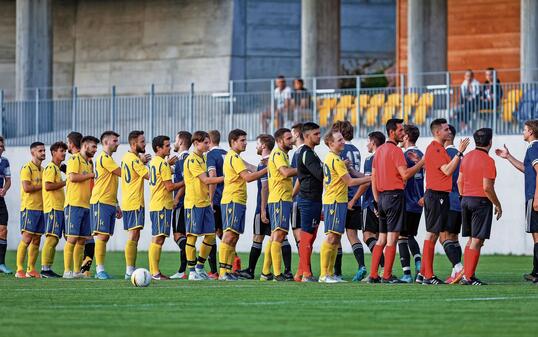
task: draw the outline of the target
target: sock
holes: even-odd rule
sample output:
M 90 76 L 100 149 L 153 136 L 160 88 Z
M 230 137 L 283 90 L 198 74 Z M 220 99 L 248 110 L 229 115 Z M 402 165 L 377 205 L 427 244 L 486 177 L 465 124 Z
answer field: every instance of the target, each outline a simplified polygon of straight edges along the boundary
M 94 257 L 95 251 L 95 240 L 91 239 L 93 240 L 87 240 L 85 244 L 84 251 L 84 258 L 86 257 L 90 257 L 93 261 Z
M 273 269 L 273 273 L 275 277 L 281 275 L 282 252 L 282 243 L 281 243 L 277 241 L 273 241 L 271 244 L 271 257 Z
M 467 248 L 465 253 L 464 270 L 465 279 L 470 280 L 475 274 L 480 254 L 480 251 L 471 248 Z
M 419 245 L 415 237 L 411 236 L 412 237 L 408 237 L 408 243 L 409 249 L 414 259 L 415 263 L 416 265 L 416 263 L 421 261 L 421 254 Z
M 374 245 L 372 249 L 372 257 L 371 268 L 370 277 L 373 278 L 378 278 L 379 276 L 378 271 L 380 263 L 381 257 L 383 254 L 383 246 L 378 245 Z
M 129 268 L 133 270 L 136 265 L 137 251 L 137 242 L 132 240 L 127 240 L 125 247 L 125 258 L 126 262 L 127 272 L 129 275 Z
M 5 264 L 5 258 L 7 247 L 7 240 L 5 239 L 0 239 L 0 264 Z
M 55 252 L 57 243 L 59 242 L 59 239 L 54 236 L 50 235 L 46 237 L 46 238 L 43 246 L 41 258 L 41 262 L 42 270 L 50 270 L 50 267 L 53 265 Z
M 197 268 L 203 268 L 206 260 L 211 252 L 215 243 L 216 238 L 214 234 L 209 234 L 211 235 L 205 235 L 201 246 L 199 256 L 196 265 Z
M 73 268 L 73 255 L 75 244 L 68 242 L 67 241 L 64 247 L 64 272 L 72 272 Z
M 267 275 L 269 275 L 271 272 L 272 261 L 271 252 L 272 241 L 270 240 L 269 240 L 265 248 L 264 255 L 264 259 L 262 271 L 262 274 Z
M 305 276 L 307 277 L 312 275 L 311 270 L 311 260 L 312 248 L 311 244 L 312 240 L 312 234 L 305 231 L 301 231 L 301 237 L 299 247 L 299 266 L 297 274 L 300 276 Z
M 330 261 L 329 261 L 332 255 L 332 245 L 331 245 L 325 241 L 322 244 L 320 252 L 320 278 L 325 276 L 328 275 L 328 270 Z
M 533 267 L 533 269 L 532 273 L 534 276 L 538 276 L 538 243 L 535 243 L 534 246 Z
M 364 257 L 364 251 L 363 247 L 362 242 L 358 242 L 352 245 L 352 247 L 353 253 L 358 264 L 359 268 L 365 266 Z
M 214 244 L 213 245 L 207 259 L 209 263 L 211 273 L 217 273 L 217 246 L 218 245 Z
M 101 266 L 101 268 L 99 268 L 99 271 L 103 271 L 100 269 L 104 266 L 105 262 L 106 250 L 106 242 L 97 238 L 95 240 L 95 258 L 96 266 Z
M 253 242 L 251 248 L 249 256 L 249 261 L 248 270 L 253 274 L 254 274 L 258 260 L 261 254 L 262 250 L 262 242 Z
M 148 253 L 150 269 L 150 274 L 153 275 L 157 275 L 160 271 L 159 265 L 160 261 L 161 252 L 162 248 L 161 245 L 152 242 L 150 245 L 149 251 Z
M 372 254 L 377 242 L 377 239 L 372 237 L 366 240 L 366 244 Z M 382 254 L 379 261 L 379 266 L 383 267 L 384 265 L 384 255 Z
M 334 264 L 334 273 L 335 275 L 340 276 L 342 275 L 342 255 L 343 257 L 342 249 L 340 246 L 338 249 L 337 247 L 336 254 Z M 333 270 L 331 269 L 330 268 L 331 274 Z
M 424 241 L 423 254 L 423 261 L 421 269 L 421 273 L 423 274 L 424 278 L 428 279 L 432 278 L 434 274 L 433 271 L 433 266 L 435 243 L 431 241 L 427 240 Z
M 461 262 L 461 257 L 459 261 L 458 259 L 458 255 L 459 256 L 458 252 L 461 248 L 458 249 L 456 246 L 456 241 L 449 240 L 445 240 L 442 245 L 447 257 L 452 264 L 453 268 L 456 264 Z
M 18 245 L 16 257 L 17 271 L 24 271 L 24 264 L 27 252 L 28 246 L 29 245 L 22 241 Z
M 39 253 L 39 245 L 37 245 L 32 242 L 31 242 L 28 248 L 28 260 L 27 271 L 35 271 L 35 268 Z
M 408 241 L 407 239 L 399 239 L 398 242 L 398 247 L 402 269 L 404 273 L 404 275 L 409 275 L 411 274 L 410 261 L 410 255 Z
M 85 244 L 82 244 L 76 243 L 74 248 L 73 255 L 73 270 L 75 273 L 80 272 L 80 270 L 82 262 L 84 255 L 84 249 Z
M 290 273 L 291 271 L 292 252 L 291 247 L 288 240 L 286 238 L 282 243 L 282 258 L 284 263 L 285 273 Z
M 386 245 L 384 253 L 385 253 L 385 265 L 383 274 L 383 278 L 386 279 L 390 279 L 392 276 L 392 269 L 395 258 L 396 250 L 396 246 L 390 246 Z
M 227 259 L 226 264 L 227 262 L 227 272 L 230 273 L 232 272 L 233 266 L 234 261 L 237 256 L 237 254 L 235 250 L 235 247 L 231 246 L 229 246 L 229 250 Z
M 193 272 L 196 265 L 196 245 L 197 237 L 192 235 L 188 235 L 190 236 L 187 236 L 185 249 L 187 264 L 188 268 Z
M 229 245 L 223 242 L 221 242 L 219 249 L 219 276 L 224 276 L 228 271 L 231 267 L 228 263 L 230 255 L 232 255 L 233 251 L 233 248 Z
M 177 244 L 180 250 L 180 266 L 178 270 L 180 273 L 185 271 L 186 269 L 187 262 L 185 250 L 186 244 L 186 237 L 181 236 L 177 241 L 176 239 L 176 244 Z
M 459 242 L 460 241 L 455 241 L 454 247 L 455 261 L 457 261 L 456 266 L 462 262 L 462 251 L 461 246 Z
M 342 274 L 341 270 L 341 260 L 342 256 L 341 251 L 341 247 L 338 246 L 340 245 L 331 245 L 329 259 L 328 261 L 327 274 L 332 276 L 336 275 L 341 276 Z M 335 267 L 337 262 L 338 262 L 338 258 L 339 260 L 340 265 L 339 267 L 340 269 L 338 270 L 339 274 L 336 274 L 337 267 L 336 269 Z M 340 255 L 339 253 L 340 250 Z

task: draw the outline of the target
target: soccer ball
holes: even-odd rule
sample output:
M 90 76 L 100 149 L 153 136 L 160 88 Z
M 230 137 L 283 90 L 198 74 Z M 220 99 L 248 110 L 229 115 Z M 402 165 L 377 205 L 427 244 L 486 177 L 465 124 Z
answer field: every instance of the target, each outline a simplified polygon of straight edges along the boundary
M 138 268 L 132 273 L 131 278 L 131 283 L 136 287 L 146 287 L 150 284 L 151 278 L 150 272 L 146 269 L 142 268 Z

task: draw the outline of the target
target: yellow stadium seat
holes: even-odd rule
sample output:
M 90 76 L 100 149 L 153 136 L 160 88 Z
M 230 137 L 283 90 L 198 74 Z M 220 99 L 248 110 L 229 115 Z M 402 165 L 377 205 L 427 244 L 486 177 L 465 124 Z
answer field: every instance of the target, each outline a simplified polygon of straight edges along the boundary
M 353 104 L 354 100 L 354 96 L 348 95 L 343 95 L 345 96 L 341 96 L 339 101 L 337 105 L 337 107 L 347 108 L 351 108 Z
M 378 107 L 376 106 L 370 106 L 367 110 L 365 116 L 365 125 L 368 126 L 374 126 L 376 123 L 377 119 Z
M 348 109 L 344 107 L 337 107 L 336 110 L 336 112 L 333 119 L 333 122 L 340 121 L 344 121 L 346 118 L 346 116 Z
M 382 121 L 381 121 L 383 125 L 390 119 L 394 117 L 397 112 L 397 108 L 394 106 L 388 104 L 388 103 L 386 103 L 383 110 Z
M 370 106 L 373 106 L 380 107 L 384 104 L 385 100 L 385 94 L 383 93 L 373 95 L 370 99 Z
M 349 112 L 352 125 L 354 126 L 358 126 L 358 115 L 356 109 L 355 107 L 355 109 L 351 109 Z
M 502 100 L 502 104 L 503 110 L 502 117 L 503 121 L 508 122 L 513 122 L 513 114 L 520 102 L 523 94 L 520 89 L 512 89 L 507 93 L 506 97 Z
M 331 110 L 328 106 L 323 106 L 319 108 L 319 122 L 321 127 L 327 127 L 330 114 Z
M 429 107 L 433 106 L 434 97 L 432 93 L 426 93 L 422 94 L 418 102 L 419 107 L 420 106 L 424 106 Z
M 369 103 L 370 97 L 368 94 L 361 94 L 359 97 L 359 106 L 361 110 L 367 108 Z
M 416 125 L 422 125 L 426 122 L 426 118 L 428 107 L 424 105 L 420 105 L 420 103 L 415 112 L 414 121 Z
M 404 106 L 409 107 L 413 107 L 417 105 L 418 100 L 419 96 L 418 93 L 409 93 L 404 96 Z
M 401 104 L 401 95 L 397 93 L 392 93 L 394 94 L 390 94 L 387 98 L 387 104 L 391 106 L 399 107 Z

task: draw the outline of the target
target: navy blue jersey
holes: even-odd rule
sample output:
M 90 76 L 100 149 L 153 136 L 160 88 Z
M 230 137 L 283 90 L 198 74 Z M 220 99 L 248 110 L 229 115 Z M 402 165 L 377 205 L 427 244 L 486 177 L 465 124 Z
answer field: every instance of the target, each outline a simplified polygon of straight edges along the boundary
M 185 152 L 180 153 L 178 157 L 178 159 L 174 165 L 173 180 L 175 184 L 184 180 L 183 173 L 184 166 L 184 162 L 188 156 L 189 155 L 188 151 L 183 151 Z M 184 202 L 184 194 L 180 199 L 178 204 L 175 209 L 182 207 Z M 174 191 L 174 197 L 177 195 L 178 191 Z
M 362 196 L 362 209 L 370 208 L 372 211 L 374 208 L 374 199 L 372 190 L 371 186 L 371 184 Z M 364 166 L 364 174 L 367 176 L 371 176 L 372 172 L 372 163 L 373 165 L 374 154 L 371 155 L 365 159 Z
M 7 177 L 11 177 L 10 166 L 8 159 L 2 156 L 0 158 L 0 188 L 3 188 L 4 186 L 6 176 Z
M 413 177 L 407 180 L 404 191 L 405 197 L 406 212 L 421 213 L 423 208 L 418 203 L 419 199 L 421 199 L 424 195 L 424 170 L 422 167 Z M 404 153 L 407 164 L 408 167 L 412 167 L 416 164 L 409 158 L 408 153 L 411 151 L 415 153 L 421 158 L 425 155 L 418 148 L 414 146 L 406 149 Z
M 351 166 L 355 171 L 360 172 L 361 162 L 361 157 L 360 152 L 357 147 L 350 143 L 346 143 L 344 149 L 340 154 L 341 160 L 350 160 Z M 348 187 L 348 200 L 351 200 L 356 193 L 359 187 L 357 186 Z M 355 205 L 359 207 L 361 203 L 359 199 Z
M 206 163 L 208 172 L 215 169 L 217 177 L 223 177 L 223 168 L 224 158 L 228 152 L 220 148 L 216 147 L 209 151 L 206 155 L 207 159 Z M 224 186 L 224 183 L 220 183 L 216 185 L 215 191 L 213 197 L 213 205 L 220 205 Z
M 290 164 L 291 167 L 297 169 L 298 165 L 299 155 L 303 146 L 303 144 L 302 144 L 298 147 L 297 147 L 292 156 L 292 158 Z M 292 179 L 292 183 L 294 187 L 297 180 L 297 176 L 293 176 Z M 293 199 L 295 202 L 296 197 L 294 197 Z
M 460 196 L 457 184 L 460 169 L 461 159 L 457 167 L 452 176 L 452 189 L 449 196 L 450 204 L 450 210 L 453 211 L 461 212 L 461 207 Z M 446 150 L 451 159 L 455 157 L 459 151 L 453 145 L 447 147 Z
M 257 197 L 257 202 L 255 214 L 259 214 L 261 211 L 261 204 L 262 186 L 262 182 L 267 182 L 268 177 L 266 172 L 266 174 L 261 177 L 257 180 L 257 186 L 258 190 Z M 261 163 L 257 166 L 257 171 L 263 170 L 267 166 Z
M 524 162 L 524 167 L 525 189 L 525 200 L 527 201 L 534 198 L 535 191 L 536 185 L 536 173 L 534 167 L 538 162 L 538 140 L 533 140 L 529 145 L 526 151 Z

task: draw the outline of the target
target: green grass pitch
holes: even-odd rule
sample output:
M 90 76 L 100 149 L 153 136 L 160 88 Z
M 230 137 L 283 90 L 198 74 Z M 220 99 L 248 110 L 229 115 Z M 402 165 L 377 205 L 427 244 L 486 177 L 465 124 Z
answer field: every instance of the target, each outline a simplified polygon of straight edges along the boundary
M 345 284 L 308 284 L 249 281 L 227 282 L 208 281 L 196 283 L 183 280 L 154 282 L 147 288 L 136 288 L 123 278 L 124 262 L 122 253 L 108 253 L 107 268 L 116 279 L 105 282 L 93 279 L 77 280 L 18 280 L 12 276 L 0 275 L 0 335 L 5 337 L 28 336 L 294 336 L 538 336 L 538 285 L 524 282 L 521 275 L 531 268 L 531 257 L 509 256 L 482 256 L 476 275 L 491 285 L 480 287 L 448 286 Z M 165 274 L 174 273 L 178 254 L 163 253 L 161 268 Z M 349 281 L 355 269 L 353 255 L 344 255 L 344 275 Z M 449 269 L 446 256 L 436 256 L 436 270 L 439 276 L 445 276 Z M 54 270 L 59 273 L 62 269 L 62 253 L 58 252 Z M 147 268 L 147 254 L 141 251 L 138 257 L 139 265 Z M 15 252 L 8 252 L 7 260 L 14 268 Z M 319 268 L 318 255 L 314 255 L 313 262 L 316 275 Z M 395 273 L 400 276 L 401 270 L 396 259 Z M 247 255 L 242 253 L 243 263 L 247 261 Z

